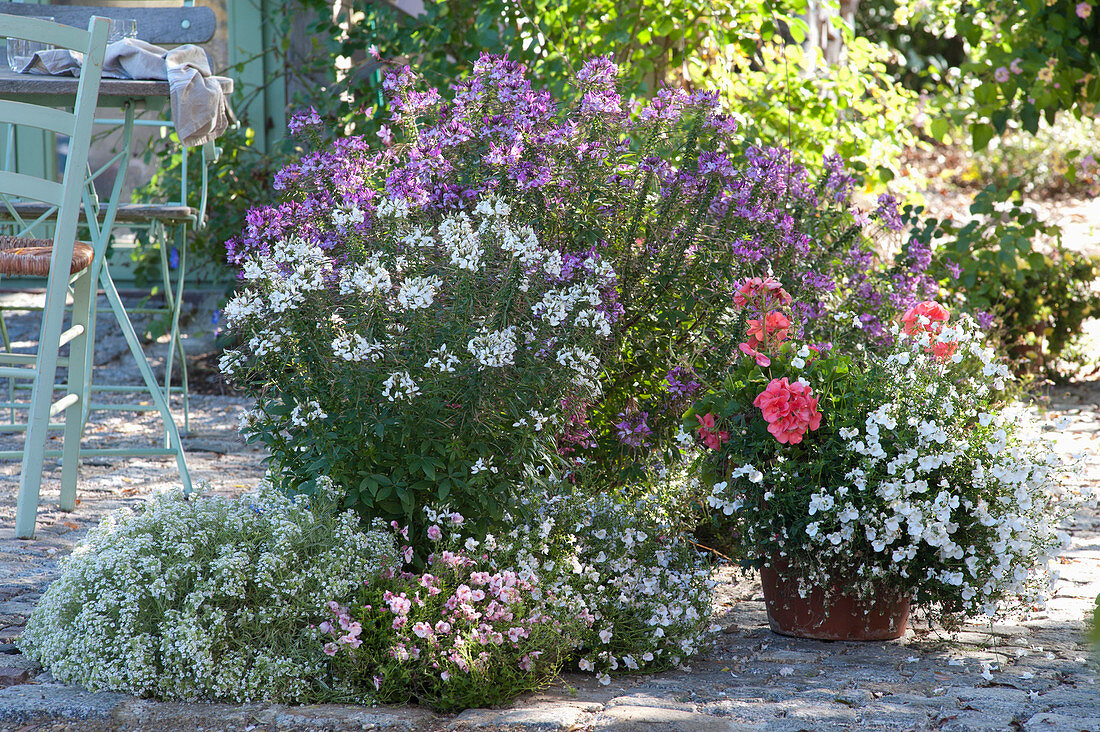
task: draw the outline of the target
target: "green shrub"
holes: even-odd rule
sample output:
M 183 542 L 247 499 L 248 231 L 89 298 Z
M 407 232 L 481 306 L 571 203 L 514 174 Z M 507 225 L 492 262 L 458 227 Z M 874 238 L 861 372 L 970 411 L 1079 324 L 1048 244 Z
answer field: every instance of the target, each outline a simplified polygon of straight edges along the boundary
M 976 179 L 1005 189 L 1013 179 L 1018 180 L 1018 189 L 1021 193 L 1051 195 L 1067 194 L 1078 195 L 1100 192 L 1100 166 L 1093 161 L 1100 155 L 1100 120 L 1087 117 L 1080 119 L 1061 114 L 1052 125 L 1042 121 L 1036 134 L 1030 134 L 1018 129 L 1009 129 L 1004 135 L 991 140 L 988 147 L 975 153 L 971 169 L 963 174 L 963 183 Z
M 1015 178 L 1005 190 L 991 184 L 976 196 L 970 210 L 974 218 L 961 226 L 948 220 L 929 219 L 914 227 L 910 246 L 929 246 L 938 252 L 930 270 L 957 302 L 975 314 L 983 327 L 990 328 L 1019 370 L 1056 375 L 1059 359 L 1072 350 L 1086 319 L 1100 315 L 1100 296 L 1091 286 L 1100 274 L 1100 259 L 1071 251 L 1060 245 L 1061 230 L 1040 220 L 1015 192 L 1020 184 Z M 914 221 L 920 209 L 909 209 L 908 214 Z

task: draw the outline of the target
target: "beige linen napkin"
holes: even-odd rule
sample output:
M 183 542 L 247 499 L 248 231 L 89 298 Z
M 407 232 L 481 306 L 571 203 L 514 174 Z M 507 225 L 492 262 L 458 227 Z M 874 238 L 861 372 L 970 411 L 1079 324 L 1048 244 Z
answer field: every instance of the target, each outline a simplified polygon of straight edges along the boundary
M 107 46 L 103 74 L 104 78 L 167 80 L 169 84 L 172 118 L 182 144 L 189 147 L 201 145 L 218 137 L 227 129 L 231 114 L 218 78 L 212 75 L 206 52 L 198 46 L 187 44 L 170 50 L 136 39 L 124 39 Z M 78 75 L 82 60 L 82 54 L 62 49 L 38 51 L 21 72 L 57 75 Z

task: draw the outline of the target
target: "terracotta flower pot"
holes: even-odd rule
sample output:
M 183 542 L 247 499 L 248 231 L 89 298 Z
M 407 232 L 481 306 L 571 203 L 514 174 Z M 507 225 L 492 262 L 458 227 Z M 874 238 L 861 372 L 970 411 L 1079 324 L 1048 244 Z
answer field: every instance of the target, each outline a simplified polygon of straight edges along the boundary
M 815 588 L 804 598 L 800 596 L 797 582 L 783 577 L 780 572 L 788 566 L 784 560 L 769 567 L 760 567 L 760 573 L 771 631 L 782 635 L 823 640 L 876 641 L 897 639 L 905 633 L 910 612 L 909 598 L 898 598 L 891 595 L 875 599 L 869 603 L 858 600 L 845 593 L 831 593 L 827 604 L 824 588 Z

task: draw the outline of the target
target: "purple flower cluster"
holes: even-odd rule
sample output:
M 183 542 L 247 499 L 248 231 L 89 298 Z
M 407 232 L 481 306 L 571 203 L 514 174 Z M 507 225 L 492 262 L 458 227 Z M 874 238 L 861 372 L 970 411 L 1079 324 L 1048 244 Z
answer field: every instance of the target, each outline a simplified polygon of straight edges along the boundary
M 688 398 L 692 397 L 702 384 L 695 379 L 696 375 L 692 369 L 681 366 L 677 366 L 668 372 L 665 378 L 665 383 L 668 390 L 671 394 L 678 398 Z
M 630 413 L 622 412 L 618 414 L 619 422 L 615 425 L 620 442 L 624 445 L 635 448 L 647 447 L 649 437 L 654 433 L 647 423 L 648 413 L 643 410 Z
M 904 226 L 898 207 L 898 201 L 894 196 L 888 193 L 882 193 L 878 199 L 878 206 L 875 211 L 874 216 L 882 221 L 886 227 L 892 231 L 900 231 Z

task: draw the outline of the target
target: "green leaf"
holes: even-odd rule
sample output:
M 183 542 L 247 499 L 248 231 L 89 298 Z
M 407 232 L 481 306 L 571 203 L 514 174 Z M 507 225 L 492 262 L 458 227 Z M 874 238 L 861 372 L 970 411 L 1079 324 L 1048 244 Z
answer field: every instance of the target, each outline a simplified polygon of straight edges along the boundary
M 930 133 L 932 137 L 941 142 L 944 142 L 950 130 L 951 126 L 949 119 L 941 117 L 936 117 L 931 121 L 930 128 Z
M 972 138 L 972 143 L 974 151 L 980 151 L 986 148 L 995 133 L 994 129 L 991 125 L 983 123 L 973 125 L 971 130 Z
M 788 28 L 791 36 L 796 43 L 800 44 L 804 42 L 808 31 L 808 25 L 800 18 L 790 18 L 788 24 Z
M 1021 111 L 1020 116 L 1023 129 L 1032 134 L 1037 134 L 1039 124 L 1040 116 L 1035 106 L 1027 103 Z

